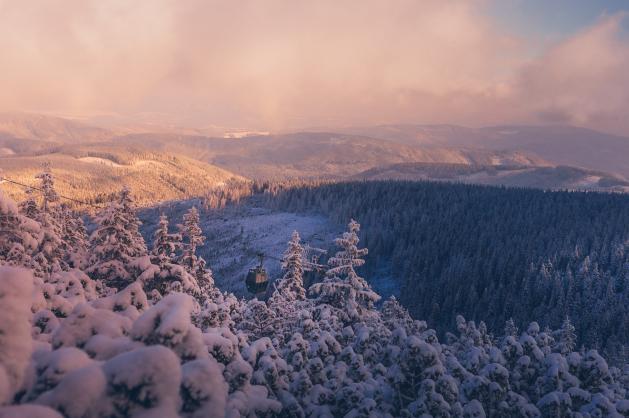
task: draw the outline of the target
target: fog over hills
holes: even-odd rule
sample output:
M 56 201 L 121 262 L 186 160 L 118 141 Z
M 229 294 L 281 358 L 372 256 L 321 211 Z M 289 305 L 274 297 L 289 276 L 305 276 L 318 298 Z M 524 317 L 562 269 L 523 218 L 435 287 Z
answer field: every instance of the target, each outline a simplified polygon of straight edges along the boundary
M 200 130 L 142 124 L 103 128 L 90 125 L 79 121 L 44 115 L 20 113 L 2 113 L 0 117 L 0 167 L 6 175 L 24 179 L 46 160 L 52 160 L 54 170 L 64 170 L 59 179 L 63 185 L 72 175 L 83 180 L 93 177 L 96 170 L 103 179 L 97 183 L 109 191 L 109 184 L 136 183 L 144 174 L 164 185 L 163 192 L 146 199 L 151 201 L 192 195 L 230 178 L 336 178 L 445 180 L 484 184 L 545 188 L 625 191 L 629 167 L 629 139 L 582 128 L 559 126 L 506 126 L 470 128 L 453 125 L 388 125 L 352 128 L 316 132 L 310 131 L 256 135 L 247 136 L 245 129 L 238 130 L 242 135 L 226 138 L 230 132 L 213 131 L 214 136 L 208 136 Z M 171 175 L 187 177 L 185 183 L 198 176 L 197 186 L 184 187 L 185 191 L 166 179 Z
M 533 153 L 559 165 L 569 165 L 621 174 L 625 176 L 629 176 L 629 163 L 626 157 L 629 153 L 629 138 L 609 134 L 589 129 L 569 126 L 499 126 L 479 128 L 469 128 L 453 125 L 383 125 L 373 127 L 347 128 L 343 130 L 355 134 L 367 135 L 371 137 L 391 140 L 408 145 L 451 147 L 466 147 L 493 150 L 517 150 Z
M 341 177 L 355 174 L 377 166 L 408 162 L 454 163 L 463 164 L 487 164 L 506 163 L 524 165 L 549 165 L 546 161 L 530 153 L 470 149 L 459 147 L 429 147 L 405 145 L 392 141 L 356 135 L 322 132 L 300 132 L 299 133 L 257 136 L 235 139 L 210 138 L 197 136 L 155 134 L 130 135 L 117 139 L 127 144 L 142 145 L 165 152 L 178 152 L 230 170 L 244 176 L 260 178 L 317 177 Z
M 498 186 L 536 188 L 558 190 L 556 189 L 629 192 L 629 182 L 621 177 L 602 172 L 567 166 L 554 166 L 550 167 L 505 165 L 478 165 L 431 163 L 404 163 L 373 168 L 352 176 L 355 180 L 381 180 L 440 181 Z
M 96 142 L 106 140 L 112 137 L 114 133 L 106 129 L 86 124 L 73 120 L 59 117 L 37 114 L 14 112 L 5 112 L 0 114 L 0 139 L 21 139 L 70 143 Z

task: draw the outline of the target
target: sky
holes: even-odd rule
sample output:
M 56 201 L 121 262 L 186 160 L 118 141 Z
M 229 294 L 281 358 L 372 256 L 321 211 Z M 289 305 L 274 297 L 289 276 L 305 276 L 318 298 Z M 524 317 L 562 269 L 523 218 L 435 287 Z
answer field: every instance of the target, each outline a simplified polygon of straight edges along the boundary
M 0 110 L 39 112 L 103 120 L 140 120 L 195 127 L 215 125 L 270 130 L 396 123 L 483 125 L 510 124 L 572 124 L 629 136 L 629 12 L 629 0 L 137 0 L 0 0 Z

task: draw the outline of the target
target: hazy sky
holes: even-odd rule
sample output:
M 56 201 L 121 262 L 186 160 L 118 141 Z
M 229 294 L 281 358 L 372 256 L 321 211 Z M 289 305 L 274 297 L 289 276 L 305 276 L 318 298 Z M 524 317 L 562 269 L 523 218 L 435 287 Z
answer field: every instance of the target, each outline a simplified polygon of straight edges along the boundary
M 263 129 L 292 129 L 300 127 L 398 123 L 454 123 L 474 126 L 507 123 L 556 123 L 581 125 L 629 135 L 629 0 L 191 0 L 0 0 L 0 110 L 44 111 L 68 115 L 113 115 L 200 127 L 212 124 Z

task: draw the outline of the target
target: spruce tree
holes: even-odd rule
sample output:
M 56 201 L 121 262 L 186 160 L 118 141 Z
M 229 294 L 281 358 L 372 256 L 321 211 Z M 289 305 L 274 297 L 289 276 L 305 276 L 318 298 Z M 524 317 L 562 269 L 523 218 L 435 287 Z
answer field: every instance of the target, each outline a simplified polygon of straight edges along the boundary
M 206 267 L 206 261 L 201 257 L 199 257 L 196 264 L 196 269 L 194 273 L 195 279 L 201 293 L 197 297 L 202 302 L 207 300 L 214 301 L 220 296 L 220 291 L 215 285 L 212 270 L 208 267 Z
M 34 196 L 34 190 L 30 188 L 25 191 L 26 195 L 26 199 L 19 203 L 19 209 L 22 214 L 27 217 L 31 219 L 37 219 L 39 215 L 40 210 Z
M 354 321 L 363 319 L 366 314 L 373 309 L 374 303 L 380 299 L 379 295 L 372 291 L 368 283 L 356 273 L 355 268 L 364 265 L 365 261 L 361 258 L 369 252 L 366 248 L 358 249 L 359 240 L 358 235 L 361 226 L 352 219 L 348 225 L 348 230 L 340 237 L 335 239 L 335 243 L 341 249 L 334 256 L 327 261 L 330 267 L 323 282 L 311 286 L 311 292 L 317 296 L 317 303 L 330 305 L 348 316 L 341 319 L 345 321 L 350 320 Z
M 172 262 L 177 252 L 182 247 L 181 234 L 173 234 L 168 231 L 169 222 L 166 215 L 162 214 L 159 220 L 158 226 L 153 236 L 154 236 L 153 246 L 151 252 L 151 259 L 153 263 L 162 266 L 166 263 Z
M 575 328 L 568 316 L 566 316 L 559 331 L 559 339 L 557 347 L 557 350 L 563 354 L 567 354 L 575 350 L 577 337 L 575 332 Z
M 504 333 L 506 337 L 510 336 L 514 336 L 514 337 L 518 335 L 518 329 L 514 322 L 513 318 L 508 318 L 510 319 L 506 321 L 504 329 Z
M 91 254 L 89 262 L 91 266 L 86 270 L 93 278 L 104 280 L 108 285 L 119 289 L 129 284 L 133 279 L 133 268 L 130 263 L 135 259 L 146 255 L 147 251 L 144 241 L 139 231 L 140 222 L 135 214 L 133 203 L 129 192 L 126 187 L 120 194 L 118 201 L 112 201 L 96 218 L 97 227 L 91 235 L 90 240 Z
M 71 210 L 67 207 L 64 207 L 60 214 L 61 218 L 62 240 L 64 245 L 65 253 L 64 261 L 71 267 L 76 268 L 84 267 L 86 261 L 87 253 L 88 240 L 86 228 L 82 218 L 79 213 Z
M 277 282 L 275 290 L 272 299 L 277 300 L 278 303 L 300 301 L 305 299 L 305 291 L 303 281 L 304 266 L 303 268 L 304 249 L 300 242 L 300 237 L 298 232 L 294 231 L 288 243 L 288 247 L 284 253 L 282 260 L 282 267 L 285 273 L 282 279 Z
M 184 266 L 189 273 L 194 273 L 197 267 L 198 259 L 196 255 L 196 248 L 204 244 L 205 238 L 199 225 L 200 221 L 198 210 L 194 206 L 183 216 L 183 223 L 180 227 L 183 240 L 183 252 L 180 258 L 180 264 Z
M 38 248 L 41 234 L 41 227 L 35 220 L 30 219 L 19 213 L 18 208 L 14 201 L 4 195 L 0 189 L 0 265 L 4 264 L 14 266 L 31 266 L 31 254 Z
M 39 246 L 32 259 L 32 266 L 35 271 L 35 275 L 42 277 L 63 270 L 67 270 L 68 265 L 65 261 L 65 244 L 62 238 L 63 231 L 60 219 L 61 213 L 58 205 L 59 197 L 55 190 L 54 183 L 54 179 L 49 165 L 45 165 L 44 171 L 36 176 L 40 181 L 40 188 L 42 191 L 42 202 L 40 210 L 37 214 L 36 219 L 40 224 L 42 228 L 42 232 Z

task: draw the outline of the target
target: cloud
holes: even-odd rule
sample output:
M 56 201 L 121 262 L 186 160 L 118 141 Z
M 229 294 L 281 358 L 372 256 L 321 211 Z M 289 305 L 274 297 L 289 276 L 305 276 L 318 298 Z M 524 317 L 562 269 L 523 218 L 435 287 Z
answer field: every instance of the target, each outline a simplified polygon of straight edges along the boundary
M 559 120 L 587 124 L 612 124 L 614 129 L 628 129 L 619 118 L 626 100 L 626 76 L 620 70 L 626 63 L 627 44 L 619 37 L 622 16 L 605 17 L 587 30 L 546 50 L 539 58 L 531 59 L 532 44 L 504 32 L 485 12 L 486 0 L 363 0 L 359 2 L 346 0 L 265 0 L 189 0 L 113 1 L 81 0 L 23 2 L 0 0 L 0 48 L 4 75 L 0 79 L 0 108 L 73 112 L 115 112 L 126 115 L 155 114 L 164 121 L 201 126 L 218 124 L 277 129 L 320 125 L 324 126 L 400 122 L 481 124 Z
M 551 48 L 539 58 L 521 70 L 515 83 L 517 101 L 523 105 L 525 111 L 543 121 L 555 119 L 564 123 L 583 125 L 629 134 L 629 122 L 626 117 L 626 110 L 629 106 L 629 39 L 623 31 L 622 25 L 628 16 L 624 12 L 610 16 L 603 16 L 592 26 Z

